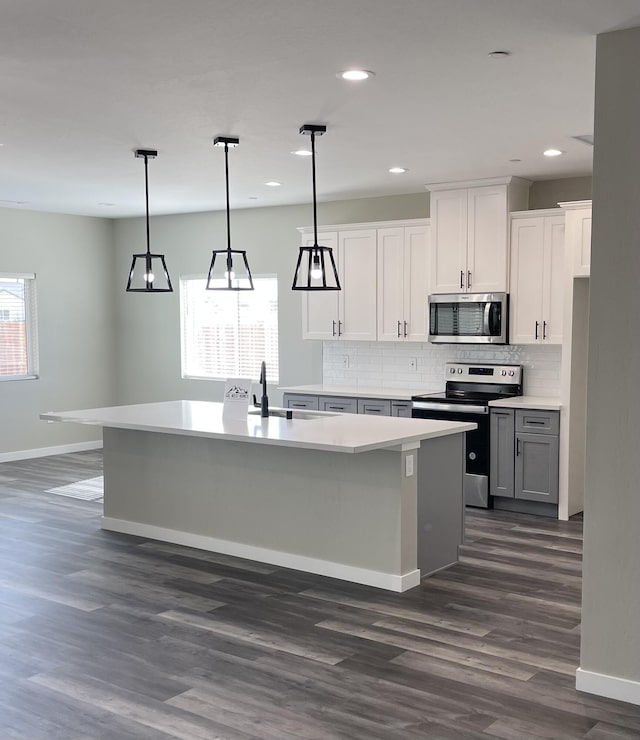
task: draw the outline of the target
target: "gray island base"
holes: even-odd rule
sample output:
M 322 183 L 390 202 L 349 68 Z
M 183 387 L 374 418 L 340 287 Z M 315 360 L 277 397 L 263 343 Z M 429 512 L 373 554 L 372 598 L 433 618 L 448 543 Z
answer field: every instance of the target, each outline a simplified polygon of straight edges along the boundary
M 404 591 L 419 584 L 421 577 L 456 563 L 463 536 L 463 496 L 464 432 L 474 425 L 449 422 L 321 414 L 312 419 L 250 418 L 246 422 L 223 420 L 221 404 L 181 401 L 72 412 L 51 412 L 41 417 L 50 420 L 103 425 L 105 491 L 102 528 L 254 560 L 395 591 Z

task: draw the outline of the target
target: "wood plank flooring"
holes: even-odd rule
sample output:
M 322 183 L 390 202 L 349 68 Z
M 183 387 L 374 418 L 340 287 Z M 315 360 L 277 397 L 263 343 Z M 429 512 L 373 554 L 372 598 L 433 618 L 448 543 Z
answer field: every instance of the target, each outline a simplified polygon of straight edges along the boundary
M 191 740 L 266 738 L 346 738 L 391 740 L 409 738 L 586 738 L 593 740 L 640 738 L 640 707 L 578 693 L 574 688 L 580 637 L 581 521 L 560 522 L 504 512 L 471 511 L 467 518 L 467 543 L 460 563 L 400 595 L 253 562 L 99 530 L 101 504 L 45 493 L 46 489 L 98 476 L 102 465 L 100 452 L 83 453 L 0 464 L 0 740 L 172 738 Z

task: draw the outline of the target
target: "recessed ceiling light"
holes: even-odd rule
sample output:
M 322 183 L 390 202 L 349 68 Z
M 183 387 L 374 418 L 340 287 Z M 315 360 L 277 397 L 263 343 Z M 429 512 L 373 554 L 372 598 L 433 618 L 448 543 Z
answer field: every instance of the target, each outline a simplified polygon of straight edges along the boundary
M 496 51 L 489 52 L 488 55 L 489 57 L 499 59 L 503 59 L 509 56 L 510 56 L 510 52 L 503 50 L 494 50 Z
M 345 70 L 337 74 L 337 77 L 345 80 L 352 81 L 362 81 L 374 76 L 376 76 L 374 72 L 368 70 L 356 69 L 352 69 L 348 70 Z
M 248 199 L 251 200 L 258 200 L 258 197 L 256 196 L 248 196 Z
M 97 205 L 107 207 L 111 207 L 115 206 L 115 203 L 109 202 L 98 202 Z
M 549 148 L 551 149 L 548 149 L 543 152 L 544 156 L 550 157 L 554 157 L 562 155 L 563 153 L 561 150 L 553 148 Z
M 292 152 L 291 153 L 298 156 L 311 156 L 313 153 L 309 150 L 304 149 L 300 149 Z
M 269 181 L 265 183 L 266 186 L 273 187 L 277 187 L 281 186 L 281 183 L 276 181 Z
M 399 167 L 391 167 L 388 171 L 393 174 L 399 174 L 404 173 L 408 171 L 407 168 Z

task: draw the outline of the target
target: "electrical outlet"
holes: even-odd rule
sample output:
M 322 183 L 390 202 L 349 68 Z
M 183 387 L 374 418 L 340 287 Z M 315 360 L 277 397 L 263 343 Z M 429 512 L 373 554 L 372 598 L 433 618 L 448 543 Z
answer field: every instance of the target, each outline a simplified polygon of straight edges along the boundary
M 349 356 L 347 355 L 343 355 L 342 358 L 342 367 L 346 369 L 349 368 Z
M 416 371 L 417 369 L 417 357 L 413 357 L 409 359 L 409 370 Z
M 413 454 L 411 454 L 406 456 L 405 461 L 405 476 L 410 477 L 414 475 L 414 458 Z

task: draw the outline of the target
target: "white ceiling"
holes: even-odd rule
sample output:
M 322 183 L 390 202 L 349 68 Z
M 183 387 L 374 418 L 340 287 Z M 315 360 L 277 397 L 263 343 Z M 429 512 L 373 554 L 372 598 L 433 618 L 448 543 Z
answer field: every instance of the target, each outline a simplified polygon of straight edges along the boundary
M 571 137 L 592 133 L 595 44 L 596 33 L 640 25 L 640 0 L 224 0 L 1 0 L 0 23 L 0 206 L 111 217 L 144 214 L 144 167 L 131 153 L 137 148 L 158 148 L 160 156 L 149 163 L 151 214 L 213 210 L 224 207 L 224 152 L 211 146 L 214 135 L 238 135 L 241 146 L 229 153 L 232 209 L 309 202 L 311 188 L 311 159 L 290 154 L 310 141 L 297 133 L 301 123 L 327 123 L 328 133 L 317 140 L 318 198 L 328 200 L 424 191 L 424 183 L 515 174 L 539 180 L 590 174 L 593 149 Z M 377 75 L 365 83 L 348 83 L 335 77 L 337 72 L 353 66 L 373 70 Z M 567 152 L 563 157 L 545 158 L 540 152 L 551 145 Z M 405 175 L 390 175 L 387 169 L 396 164 L 410 169 Z M 507 59 L 489 58 L 492 50 L 509 50 Z M 283 183 L 278 189 L 263 185 L 269 179 Z

